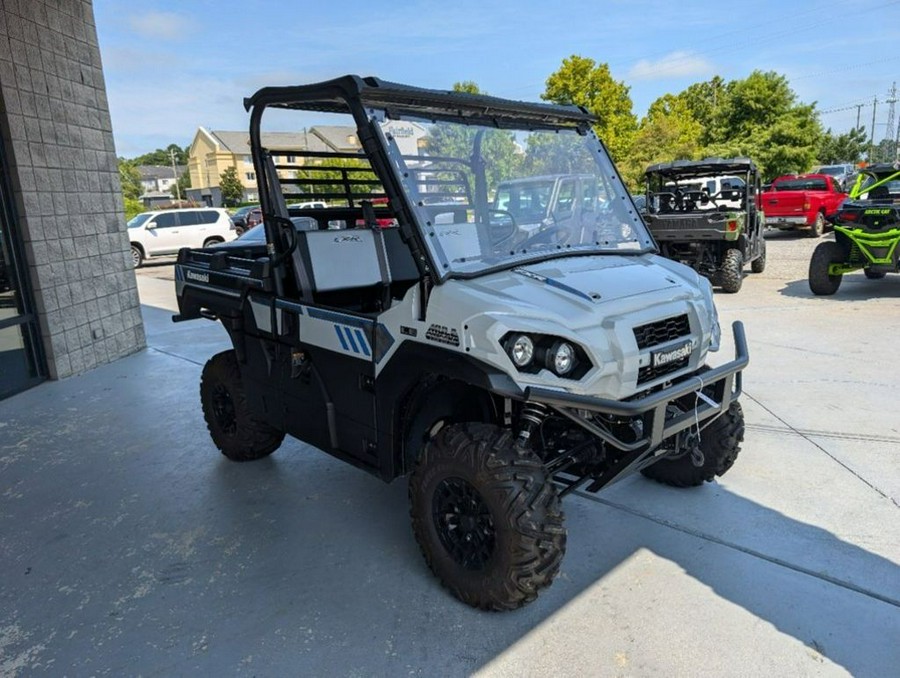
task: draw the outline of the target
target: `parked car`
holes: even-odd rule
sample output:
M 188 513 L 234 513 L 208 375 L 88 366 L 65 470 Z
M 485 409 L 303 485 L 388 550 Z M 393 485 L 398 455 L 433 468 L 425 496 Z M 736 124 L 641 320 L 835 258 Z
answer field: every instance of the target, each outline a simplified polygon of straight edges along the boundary
M 841 188 L 844 192 L 848 192 L 852 185 L 851 179 L 856 177 L 856 169 L 854 165 L 850 163 L 839 163 L 841 164 L 825 165 L 813 169 L 812 173 L 817 174 L 824 174 L 832 177 L 840 184 Z
M 235 231 L 238 236 L 251 227 L 247 222 L 247 216 L 252 210 L 259 209 L 259 205 L 248 205 L 240 208 L 231 215 Z
M 144 212 L 135 216 L 127 223 L 133 264 L 136 269 L 148 258 L 176 254 L 183 247 L 199 248 L 236 239 L 232 221 L 226 210 L 219 208 L 200 208 L 192 209 Z
M 847 196 L 836 179 L 826 174 L 808 174 L 804 175 L 785 175 L 774 180 L 769 190 L 762 193 L 759 199 L 761 208 L 765 213 L 767 226 L 784 230 L 797 229 L 805 229 L 810 237 L 818 237 L 823 234 L 828 218 L 834 214 Z

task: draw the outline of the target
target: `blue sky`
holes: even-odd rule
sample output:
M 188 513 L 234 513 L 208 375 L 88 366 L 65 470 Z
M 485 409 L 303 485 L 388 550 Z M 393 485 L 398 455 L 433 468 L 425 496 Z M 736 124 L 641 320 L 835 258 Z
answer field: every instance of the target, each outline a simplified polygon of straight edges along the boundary
M 824 126 L 844 132 L 856 124 L 858 103 L 861 121 L 869 130 L 876 96 L 876 139 L 886 136 L 888 90 L 900 77 L 900 0 L 846 0 L 828 3 L 800 1 L 713 2 L 706 0 L 672 2 L 603 0 L 525 0 L 490 2 L 483 0 L 308 1 L 265 1 L 199 0 L 126 2 L 122 0 L 93 0 L 118 156 L 132 157 L 172 143 L 189 145 L 197 128 L 247 130 L 242 99 L 262 86 L 303 84 L 350 73 L 375 76 L 407 84 L 443 89 L 460 80 L 472 80 L 491 95 L 538 101 L 547 78 L 573 53 L 609 64 L 614 78 L 629 85 L 636 115 L 641 116 L 654 99 L 717 74 L 726 79 L 744 78 L 755 69 L 783 72 L 801 101 L 817 103 Z

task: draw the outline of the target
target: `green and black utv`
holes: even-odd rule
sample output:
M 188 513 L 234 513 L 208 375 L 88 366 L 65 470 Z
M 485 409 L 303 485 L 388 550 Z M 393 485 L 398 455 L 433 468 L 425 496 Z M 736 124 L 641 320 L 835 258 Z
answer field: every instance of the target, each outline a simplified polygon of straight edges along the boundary
M 874 280 L 885 278 L 886 274 L 900 272 L 900 177 L 900 164 L 879 163 L 862 169 L 846 200 L 831 218 L 835 234 L 835 242 L 823 242 L 816 247 L 810 261 L 808 279 L 810 290 L 817 295 L 832 295 L 839 289 L 843 274 L 862 269 L 867 278 Z

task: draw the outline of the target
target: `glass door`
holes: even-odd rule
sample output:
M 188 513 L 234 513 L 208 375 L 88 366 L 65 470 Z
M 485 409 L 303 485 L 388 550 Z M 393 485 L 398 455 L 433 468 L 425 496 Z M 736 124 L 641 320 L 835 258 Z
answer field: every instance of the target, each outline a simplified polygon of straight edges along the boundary
M 0 400 L 39 383 L 46 375 L 37 324 L 23 261 L 18 233 L 15 228 L 14 207 L 12 203 L 8 170 L 8 159 L 0 138 Z

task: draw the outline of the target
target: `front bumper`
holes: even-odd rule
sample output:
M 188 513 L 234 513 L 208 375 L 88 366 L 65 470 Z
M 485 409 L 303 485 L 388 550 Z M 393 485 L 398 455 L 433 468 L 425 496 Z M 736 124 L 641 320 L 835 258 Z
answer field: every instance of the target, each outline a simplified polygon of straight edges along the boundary
M 743 323 L 737 321 L 732 326 L 736 357 L 730 362 L 684 379 L 673 385 L 640 398 L 629 400 L 613 400 L 573 394 L 546 388 L 527 387 L 522 399 L 547 405 L 590 431 L 617 449 L 628 452 L 640 450 L 653 451 L 665 440 L 692 426 L 699 426 L 727 411 L 729 406 L 741 393 L 742 371 L 750 361 Z M 643 434 L 638 440 L 624 441 L 581 415 L 584 410 L 624 418 L 643 418 Z M 669 412 L 669 406 L 688 395 L 697 393 L 702 390 L 705 397 L 698 396 L 693 409 L 674 415 Z
M 573 394 L 551 389 L 532 387 L 526 388 L 520 399 L 545 405 L 574 422 L 619 452 L 614 455 L 617 459 L 587 490 L 594 491 L 653 463 L 661 455 L 671 450 L 660 445 L 688 428 L 702 429 L 706 424 L 725 412 L 742 391 L 742 371 L 749 363 L 749 354 L 742 322 L 736 321 L 732 325 L 735 347 L 735 359 L 725 364 L 685 378 L 670 386 L 635 399 L 619 401 Z M 636 440 L 623 440 L 591 417 L 592 412 L 624 419 L 642 421 L 641 433 Z M 692 407 L 685 407 L 685 396 L 696 395 L 687 401 Z

